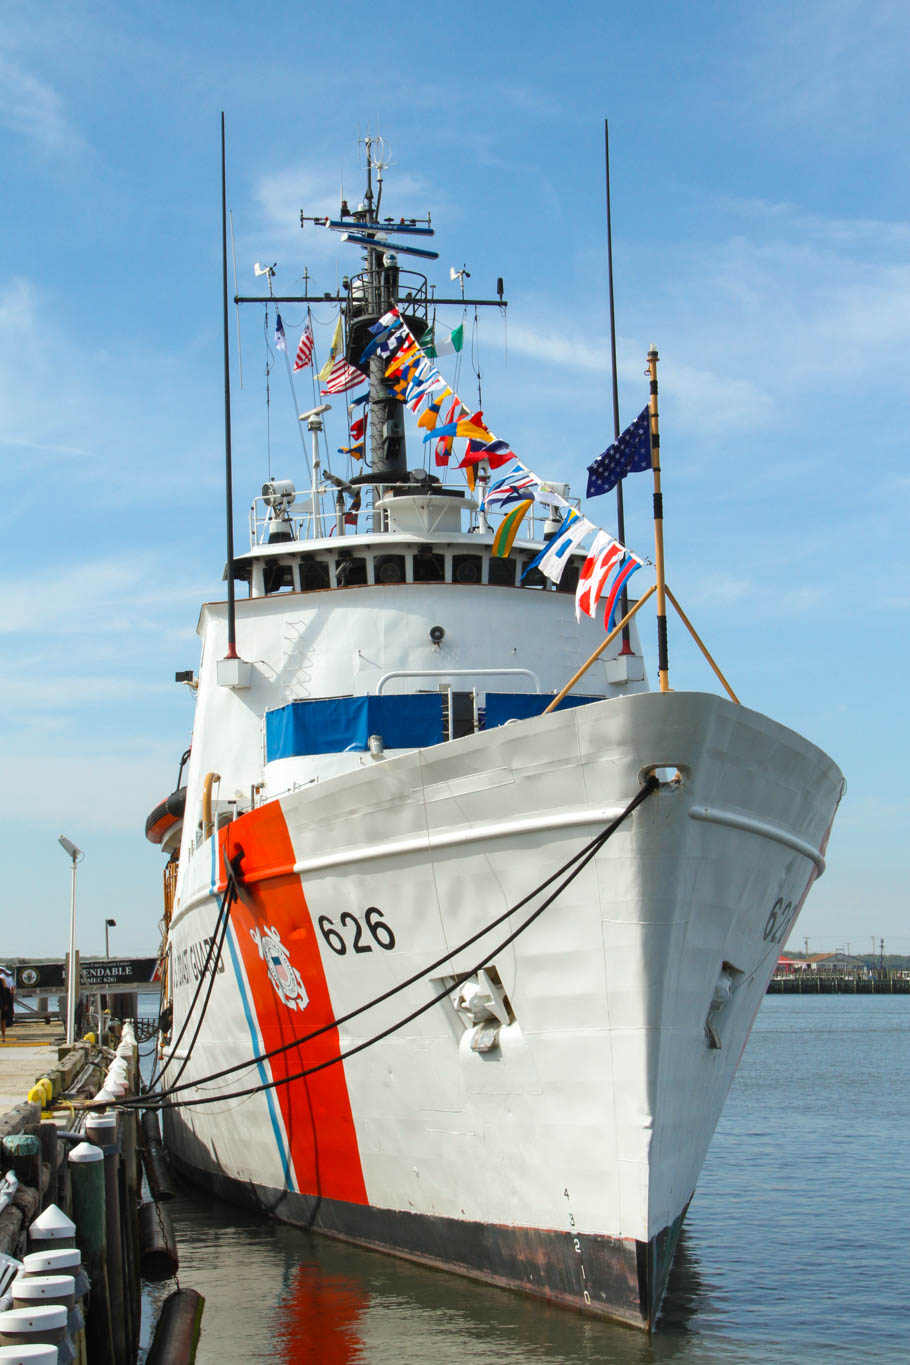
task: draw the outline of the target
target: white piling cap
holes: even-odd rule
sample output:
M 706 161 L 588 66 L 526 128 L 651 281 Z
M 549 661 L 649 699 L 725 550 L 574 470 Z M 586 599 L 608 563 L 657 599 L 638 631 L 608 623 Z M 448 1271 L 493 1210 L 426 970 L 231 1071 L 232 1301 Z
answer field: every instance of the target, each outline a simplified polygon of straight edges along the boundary
M 15 1346 L 0 1346 L 0 1362 L 6 1362 L 10 1365 L 52 1365 L 57 1365 L 58 1359 L 58 1350 L 56 1345 L 37 1343 L 31 1343 Z
M 51 1204 L 31 1224 L 29 1228 L 29 1236 L 37 1239 L 56 1240 L 62 1240 L 75 1234 L 76 1226 L 55 1204 Z
M 76 1272 L 81 1264 L 81 1253 L 78 1248 L 63 1248 L 29 1253 L 23 1259 L 23 1268 L 28 1275 L 58 1274 L 67 1271 Z
M 30 1308 L 13 1309 L 0 1313 L 0 1334 L 36 1334 L 40 1332 L 55 1331 L 67 1328 L 68 1309 L 63 1305 L 41 1304 Z
M 88 1163 L 100 1161 L 104 1159 L 103 1153 L 99 1147 L 89 1142 L 82 1142 L 71 1150 L 68 1158 L 71 1163 Z
M 9 1289 L 14 1299 L 25 1299 L 39 1302 L 43 1300 L 53 1301 L 72 1295 L 74 1283 L 72 1276 L 51 1274 L 38 1277 L 18 1276 Z
M 103 1105 L 108 1104 L 117 1097 L 104 1085 L 96 1094 L 92 1101 Z
M 117 1119 L 115 1114 L 101 1113 L 99 1114 L 92 1114 L 87 1116 L 86 1128 L 90 1127 L 93 1131 L 102 1130 L 111 1134 L 111 1141 L 116 1138 Z

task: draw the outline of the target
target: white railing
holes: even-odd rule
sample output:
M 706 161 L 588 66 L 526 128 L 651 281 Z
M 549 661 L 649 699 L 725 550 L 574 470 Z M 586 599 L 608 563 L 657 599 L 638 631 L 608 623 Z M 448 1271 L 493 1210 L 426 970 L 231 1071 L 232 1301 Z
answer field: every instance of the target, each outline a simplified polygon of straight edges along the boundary
M 343 526 L 339 535 L 339 514 L 333 504 L 330 511 L 323 510 L 323 500 L 328 497 L 334 505 L 335 489 L 323 486 L 317 489 L 295 490 L 294 503 L 278 515 L 261 494 L 255 497 L 249 509 L 250 548 L 269 544 L 271 534 L 276 530 L 287 534 L 287 543 L 303 542 L 351 534 L 370 534 L 373 530 L 372 498 L 378 491 L 376 487 L 364 488 L 364 504 L 358 515 L 360 519 L 356 527 Z M 520 542 L 541 541 L 549 518 L 548 508 L 535 503 L 525 517 L 516 540 Z M 493 535 L 502 519 L 512 508 L 490 510 L 490 529 L 485 533 Z M 479 529 L 479 511 L 466 509 L 471 517 L 467 531 L 476 533 Z M 570 499 L 570 505 L 577 511 L 580 507 L 580 499 Z

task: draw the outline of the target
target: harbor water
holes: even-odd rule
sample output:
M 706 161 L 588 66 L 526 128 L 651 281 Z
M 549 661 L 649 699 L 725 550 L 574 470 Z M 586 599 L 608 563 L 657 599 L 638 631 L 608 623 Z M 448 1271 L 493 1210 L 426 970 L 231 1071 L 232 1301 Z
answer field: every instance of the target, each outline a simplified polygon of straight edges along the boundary
M 650 1341 L 633 1330 L 586 1318 L 507 1292 L 248 1216 L 185 1186 L 171 1209 L 179 1237 L 181 1282 L 206 1296 L 199 1364 L 240 1361 L 317 1362 L 321 1365 L 508 1365 L 528 1362 L 537 1365 L 636 1365 L 674 1361 L 694 1365 L 906 1360 L 910 1338 L 910 1186 L 905 1152 L 910 1123 L 910 1000 L 905 996 L 768 996 L 762 1006 L 693 1200 L 658 1331 Z M 155 1287 L 156 1302 L 174 1286 Z

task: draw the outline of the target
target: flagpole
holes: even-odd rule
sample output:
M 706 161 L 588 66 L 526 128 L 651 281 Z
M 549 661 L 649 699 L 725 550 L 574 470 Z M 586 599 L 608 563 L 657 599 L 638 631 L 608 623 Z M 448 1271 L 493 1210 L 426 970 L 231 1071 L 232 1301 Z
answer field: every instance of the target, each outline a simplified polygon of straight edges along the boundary
M 608 287 L 612 378 L 612 391 L 614 426 L 614 442 L 620 437 L 620 426 L 613 275 L 608 121 L 604 119 L 605 152 L 606 210 L 608 272 Z M 621 477 L 617 482 L 616 489 L 617 538 L 621 544 L 625 544 L 623 482 Z M 629 624 L 622 631 L 621 654 L 631 653 Z M 625 619 L 628 609 L 627 591 L 623 588 L 620 601 L 620 616 Z
M 224 357 L 225 433 L 226 521 L 227 541 L 227 640 L 226 659 L 237 659 L 236 642 L 233 524 L 231 424 L 228 287 L 226 185 L 225 120 L 223 110 L 221 116 L 222 222 L 223 252 L 223 323 Z
M 663 532 L 663 512 L 661 482 L 657 368 L 659 356 L 653 344 L 648 351 L 648 365 L 650 377 L 649 413 L 650 425 L 651 457 L 654 483 L 653 508 L 655 535 L 655 563 L 656 573 L 659 683 L 661 692 L 669 692 L 666 597 Z

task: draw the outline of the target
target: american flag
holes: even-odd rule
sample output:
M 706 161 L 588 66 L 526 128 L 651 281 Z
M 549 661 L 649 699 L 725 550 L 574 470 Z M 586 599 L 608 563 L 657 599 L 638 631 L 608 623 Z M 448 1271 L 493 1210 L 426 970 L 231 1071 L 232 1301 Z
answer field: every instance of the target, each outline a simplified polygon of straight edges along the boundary
M 308 322 L 301 337 L 298 347 L 293 368 L 295 372 L 304 369 L 311 363 L 314 347 L 314 339 Z
M 367 381 L 367 376 L 340 356 L 335 362 L 326 380 L 325 387 L 320 391 L 324 394 L 343 392 Z
M 593 497 L 609 492 L 627 473 L 644 471 L 651 467 L 651 448 L 649 410 L 646 406 L 642 412 L 628 428 L 588 468 L 587 497 Z

